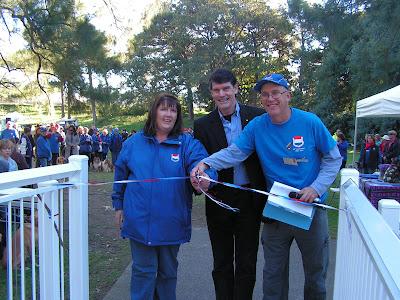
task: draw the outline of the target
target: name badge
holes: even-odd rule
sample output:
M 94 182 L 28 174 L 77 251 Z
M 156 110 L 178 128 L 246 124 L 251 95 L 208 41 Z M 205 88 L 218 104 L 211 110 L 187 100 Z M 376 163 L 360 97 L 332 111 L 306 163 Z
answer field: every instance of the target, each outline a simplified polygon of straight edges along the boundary
M 284 164 L 296 166 L 298 165 L 297 160 L 293 158 L 283 158 L 283 160 Z

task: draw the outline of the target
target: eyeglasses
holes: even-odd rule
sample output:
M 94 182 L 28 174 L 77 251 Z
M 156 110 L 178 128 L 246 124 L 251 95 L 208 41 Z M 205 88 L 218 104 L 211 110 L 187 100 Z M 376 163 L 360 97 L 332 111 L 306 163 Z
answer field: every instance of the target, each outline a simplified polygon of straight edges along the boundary
M 389 133 L 389 135 L 396 135 L 393 133 Z
M 288 90 L 281 92 L 277 90 L 274 91 L 273 90 L 271 94 L 265 93 L 261 93 L 261 97 L 263 98 L 267 98 L 267 99 L 271 96 L 276 99 L 277 98 L 282 94 L 288 92 Z

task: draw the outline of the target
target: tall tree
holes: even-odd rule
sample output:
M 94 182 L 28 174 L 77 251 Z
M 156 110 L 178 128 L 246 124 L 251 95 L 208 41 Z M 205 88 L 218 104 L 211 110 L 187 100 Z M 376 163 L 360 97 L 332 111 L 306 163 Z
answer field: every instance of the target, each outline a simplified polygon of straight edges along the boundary
M 278 66 L 283 70 L 288 60 L 288 51 L 290 27 L 285 19 L 266 7 L 264 3 L 254 0 L 244 0 L 233 2 L 228 2 L 221 0 L 181 0 L 163 8 L 152 20 L 148 27 L 134 38 L 132 45 L 133 50 L 128 68 L 131 72 L 130 81 L 138 81 L 136 69 L 143 69 L 141 80 L 145 83 L 135 89 L 158 90 L 169 90 L 178 94 L 185 94 L 189 113 L 189 118 L 193 120 L 193 101 L 198 100 L 203 91 L 207 81 L 207 76 L 215 67 L 224 67 L 238 70 L 245 80 L 247 85 L 249 74 L 254 74 L 254 70 L 261 67 L 264 71 L 266 65 Z M 253 63 L 249 57 L 254 57 L 258 59 L 257 63 Z M 255 81 L 253 76 L 250 81 Z

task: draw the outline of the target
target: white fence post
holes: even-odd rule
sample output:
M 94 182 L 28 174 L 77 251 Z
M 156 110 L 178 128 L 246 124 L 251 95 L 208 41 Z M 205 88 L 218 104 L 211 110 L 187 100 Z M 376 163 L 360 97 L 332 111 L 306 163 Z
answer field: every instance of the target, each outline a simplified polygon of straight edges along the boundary
M 58 219 L 53 216 L 59 212 L 58 201 L 58 192 L 56 191 L 43 193 L 42 201 L 38 205 L 39 225 L 38 223 L 39 241 L 39 262 L 40 266 L 39 270 L 40 286 L 40 299 L 60 299 L 60 277 L 59 242 L 59 238 L 54 226 L 55 223 L 59 227 Z M 57 180 L 45 181 L 47 182 L 38 183 L 39 188 L 59 183 Z
M 79 184 L 76 186 L 70 189 L 69 196 L 69 245 L 70 255 L 69 259 L 70 289 L 70 300 L 80 299 L 89 299 L 89 274 L 88 251 L 88 185 L 79 185 L 80 183 L 88 183 L 88 157 L 81 155 L 73 155 L 69 157 L 69 164 L 75 164 L 81 171 L 76 173 L 71 177 L 69 182 Z
M 345 212 L 339 210 L 338 230 L 337 237 L 337 245 L 335 275 L 334 294 L 333 299 L 340 300 L 341 290 L 340 284 L 335 284 L 341 280 L 337 278 L 337 274 L 346 274 L 346 272 L 342 272 L 347 269 L 346 261 L 340 258 L 347 257 L 344 255 L 346 250 L 345 242 L 345 238 L 342 237 L 347 229 L 348 231 L 348 225 L 345 217 L 341 217 Z M 343 184 L 346 183 L 351 178 L 358 186 L 359 182 L 359 173 L 357 170 L 348 168 L 343 168 L 340 173 L 341 174 L 340 181 L 340 198 L 339 209 L 346 209 L 346 196 L 343 190 Z
M 399 223 L 400 209 L 400 205 L 396 200 L 388 199 L 381 199 L 378 203 L 378 210 L 381 215 L 386 222 L 396 235 L 397 236 L 399 236 Z
M 344 209 L 345 207 L 345 193 L 343 193 L 342 189 L 342 185 L 348 181 L 350 178 L 358 187 L 359 185 L 359 173 L 356 169 L 346 168 L 341 170 L 340 175 L 341 175 L 340 182 L 341 191 L 340 192 L 340 202 L 339 207 L 340 209 Z

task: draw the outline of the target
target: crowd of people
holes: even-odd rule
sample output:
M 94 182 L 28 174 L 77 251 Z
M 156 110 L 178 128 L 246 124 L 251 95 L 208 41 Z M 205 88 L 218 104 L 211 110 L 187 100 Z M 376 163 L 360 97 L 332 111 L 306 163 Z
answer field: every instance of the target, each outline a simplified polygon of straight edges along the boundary
M 136 132 L 133 128 L 129 135 L 124 127 L 120 133 L 119 129 L 112 126 L 103 126 L 101 132 L 93 124 L 90 128 L 66 123 L 65 125 L 51 123 L 47 125 L 38 124 L 35 126 L 28 125 L 24 126 L 20 132 L 16 123 L 9 121 L 6 124 L 6 128 L 0 135 L 0 152 L 1 170 L 10 171 L 28 169 L 34 167 L 43 167 L 58 164 L 58 157 L 63 157 L 66 163 L 71 155 L 87 155 L 89 159 L 89 167 L 93 164 L 94 157 L 98 157 L 102 161 L 107 160 L 111 151 L 112 164 L 115 164 L 124 142 Z
M 400 144 L 397 137 L 397 133 L 394 129 L 387 132 L 389 133 L 382 136 L 382 138 L 380 134 L 366 134 L 363 143 L 361 147 L 360 156 L 357 163 L 360 171 L 366 174 L 371 174 L 378 170 L 378 166 L 381 164 L 394 164 L 398 161 L 400 154 Z

